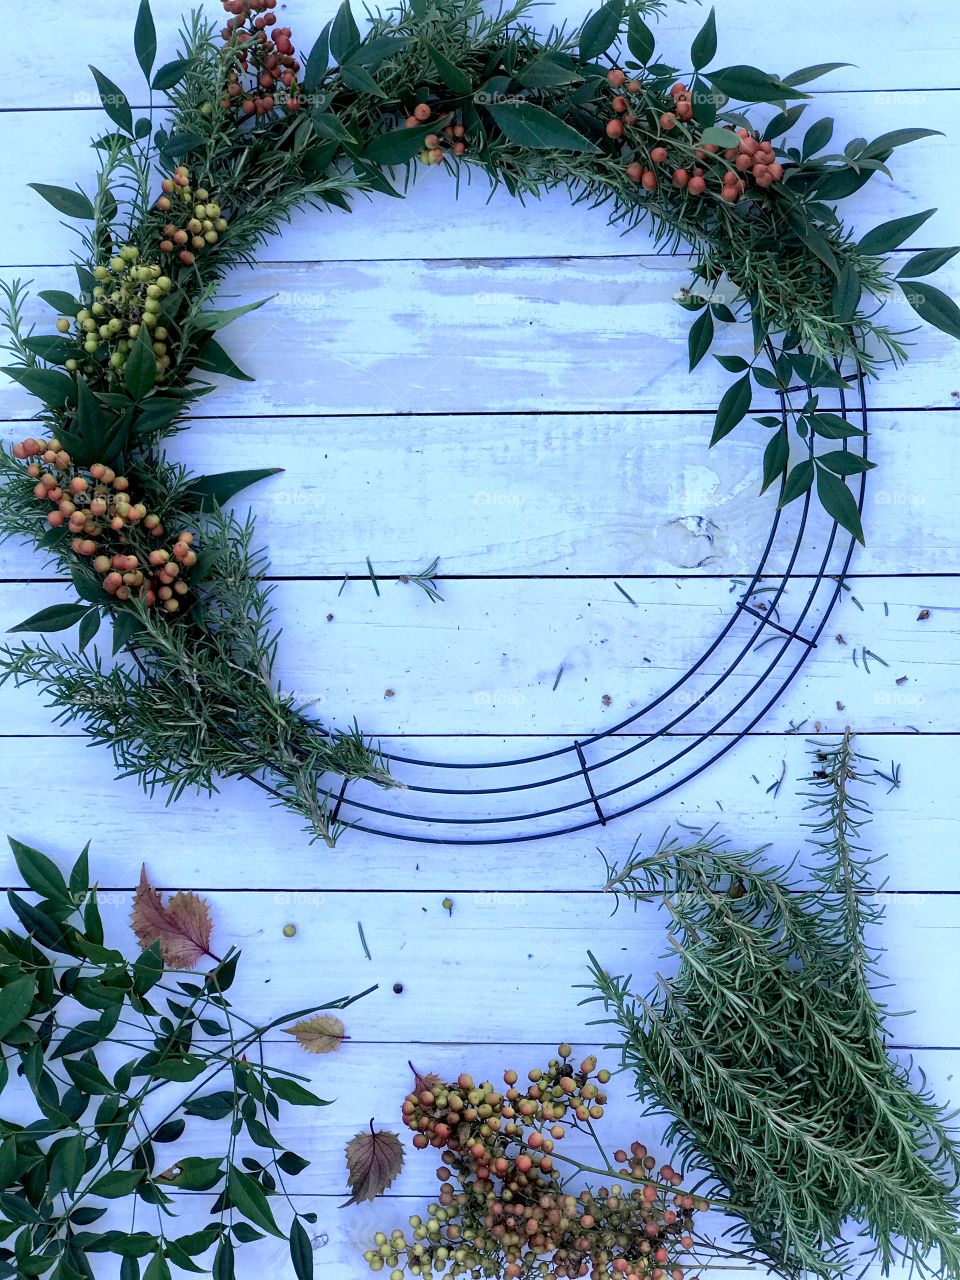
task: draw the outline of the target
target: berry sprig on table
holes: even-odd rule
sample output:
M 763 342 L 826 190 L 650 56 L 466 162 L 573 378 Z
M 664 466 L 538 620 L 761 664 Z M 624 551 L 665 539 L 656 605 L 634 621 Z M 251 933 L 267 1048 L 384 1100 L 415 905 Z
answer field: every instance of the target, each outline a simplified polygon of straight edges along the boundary
M 601 1169 L 588 1166 L 558 1148 L 573 1133 L 584 1133 L 597 1143 L 593 1122 L 604 1117 L 610 1075 L 592 1055 L 575 1064 L 571 1046 L 563 1043 L 545 1068 L 531 1069 L 524 1084 L 515 1070 L 504 1071 L 502 1089 L 464 1073 L 452 1082 L 415 1072 L 415 1085 L 402 1104 L 403 1123 L 414 1132 L 413 1147 L 441 1151 L 439 1200 L 428 1206 L 426 1219 L 416 1214 L 409 1219 L 411 1231 L 378 1232 L 364 1258 L 375 1273 L 389 1267 L 392 1280 L 408 1275 L 499 1275 L 509 1280 L 537 1276 L 567 1280 L 588 1275 L 613 1280 L 685 1280 L 684 1256 L 693 1246 L 693 1213 L 708 1208 L 707 1202 L 681 1190 L 682 1176 L 668 1164 L 660 1166 L 640 1141 L 614 1152 Z M 568 1178 L 586 1173 L 599 1174 L 611 1182 L 596 1189 L 570 1187 Z
M 169 549 L 149 545 L 166 535 L 160 515 L 150 511 L 144 502 L 131 502 L 129 479 L 100 462 L 85 468 L 77 467 L 56 438 L 41 440 L 30 437 L 13 446 L 13 457 L 27 462 L 26 475 L 36 481 L 32 494 L 47 507 L 46 522 L 53 530 L 65 527 L 74 535 L 69 545 L 74 553 L 90 560 L 107 594 L 122 602 L 135 596 L 149 607 L 157 604 L 167 613 L 176 613 L 190 589 L 185 575 L 197 562 L 193 532 L 181 531 Z

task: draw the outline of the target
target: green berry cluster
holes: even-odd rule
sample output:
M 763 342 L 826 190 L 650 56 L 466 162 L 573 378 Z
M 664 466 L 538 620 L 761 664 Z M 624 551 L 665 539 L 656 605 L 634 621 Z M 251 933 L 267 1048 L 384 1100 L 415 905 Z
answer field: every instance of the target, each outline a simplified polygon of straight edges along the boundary
M 586 1132 L 594 1139 L 593 1121 L 603 1117 L 609 1076 L 592 1055 L 574 1065 L 571 1046 L 563 1043 L 545 1068 L 531 1069 L 523 1086 L 515 1070 L 504 1071 L 502 1089 L 463 1073 L 453 1083 L 415 1073 L 415 1086 L 402 1103 L 403 1122 L 414 1132 L 413 1146 L 441 1150 L 439 1200 L 428 1206 L 426 1218 L 414 1214 L 409 1220 L 411 1231 L 378 1232 L 364 1257 L 373 1272 L 390 1270 L 390 1280 L 404 1280 L 404 1276 L 492 1277 L 569 1280 L 589 1275 L 596 1280 L 684 1280 L 685 1272 L 678 1258 L 693 1247 L 693 1210 L 707 1208 L 707 1203 L 678 1190 L 681 1176 L 667 1164 L 653 1177 L 656 1162 L 641 1142 L 617 1151 L 602 1171 L 615 1180 L 608 1186 L 572 1192 L 556 1166 L 567 1164 L 576 1175 L 588 1168 L 558 1152 L 557 1147 L 571 1132 Z
M 144 325 L 150 332 L 157 361 L 157 377 L 161 379 L 172 364 L 168 349 L 169 332 L 162 322 L 163 299 L 173 289 L 173 283 L 158 264 L 142 263 L 137 246 L 127 245 L 122 247 L 107 265 L 99 265 L 93 270 L 96 280 L 91 303 L 79 310 L 75 321 L 67 317 L 59 317 L 56 328 L 63 335 L 75 330 L 79 345 L 78 357 L 66 360 L 64 368 L 73 373 L 84 366 L 107 364 L 114 373 L 121 374 L 130 350 Z

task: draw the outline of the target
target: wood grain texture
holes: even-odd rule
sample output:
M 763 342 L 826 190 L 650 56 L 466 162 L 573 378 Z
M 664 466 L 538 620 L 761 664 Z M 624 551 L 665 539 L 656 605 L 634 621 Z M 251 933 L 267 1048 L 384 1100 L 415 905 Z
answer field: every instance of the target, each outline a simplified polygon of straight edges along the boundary
M 687 377 L 687 316 L 672 299 L 689 281 L 684 257 L 655 257 L 643 228 L 626 235 L 557 192 L 524 207 L 478 180 L 456 195 L 449 175 L 423 172 L 405 201 L 360 200 L 352 214 L 304 212 L 267 248 L 257 272 L 235 273 L 225 290 L 238 301 L 277 294 L 268 307 L 232 326 L 223 341 L 257 382 L 221 385 L 172 452 L 197 471 L 277 464 L 285 473 L 244 495 L 270 553 L 282 639 L 280 675 L 334 725 L 357 717 L 395 755 L 471 763 L 542 754 L 619 723 L 670 686 L 724 625 L 765 544 L 773 504 L 755 498 L 763 431 L 748 425 L 709 453 L 710 416 L 728 380 L 711 360 Z M 246 782 L 226 782 L 216 796 L 185 796 L 174 808 L 115 777 L 109 753 L 58 727 L 32 691 L 0 688 L 0 799 L 9 832 L 66 862 L 90 835 L 110 934 L 130 945 L 126 918 L 141 859 L 158 885 L 199 889 L 212 900 L 218 940 L 244 947 L 237 1002 L 261 1015 L 380 983 L 378 992 L 348 1012 L 349 1041 L 336 1058 L 306 1059 L 283 1037 L 269 1051 L 338 1101 L 314 1120 L 285 1119 L 282 1133 L 312 1161 L 299 1186 L 318 1213 L 316 1273 L 330 1280 L 361 1280 L 370 1233 L 404 1223 L 436 1188 L 431 1161 L 413 1157 L 385 1202 L 341 1211 L 344 1142 L 371 1119 L 395 1128 L 410 1057 L 423 1071 L 530 1067 L 563 1037 L 603 1042 L 578 999 L 587 947 L 646 987 L 664 944 L 653 909 L 610 915 L 598 845 L 612 859 L 654 844 L 666 828 L 711 828 L 784 864 L 804 846 L 805 733 L 853 725 L 879 773 L 901 772 L 899 789 L 874 774 L 871 844 L 885 878 L 884 967 L 894 981 L 892 1041 L 946 1100 L 957 1097 L 960 1009 L 953 975 L 960 886 L 957 816 L 960 572 L 957 344 L 923 328 L 906 369 L 870 385 L 872 473 L 864 507 L 868 546 L 853 557 L 853 578 L 799 677 L 738 745 L 693 782 L 611 827 L 518 847 L 409 846 L 350 831 L 334 853 L 309 844 L 298 823 Z M 752 0 L 725 0 L 717 62 L 751 62 L 781 71 L 833 59 L 856 62 L 817 84 L 808 117 L 835 116 L 838 139 L 916 124 L 946 133 L 894 153 L 894 179 L 876 178 L 848 204 L 854 230 L 937 205 L 913 246 L 960 243 L 956 191 L 960 137 L 959 32 L 952 0 L 809 0 L 763 10 Z M 37 0 L 16 53 L 21 74 L 0 83 L 0 179 L 5 193 L 2 274 L 70 288 L 75 237 L 26 182 L 91 183 L 88 143 L 103 121 L 86 64 L 95 63 L 146 106 L 133 56 L 131 0 L 99 0 L 95 14 Z M 755 704 L 735 705 L 780 646 L 765 645 L 699 707 L 692 704 L 734 661 L 728 646 L 705 664 L 703 679 L 616 737 L 616 748 L 639 745 L 655 720 L 683 715 L 663 749 L 683 750 L 714 725 L 721 747 Z M 0 630 L 65 594 L 39 560 L 11 542 L 0 549 Z M 825 523 L 813 518 L 780 609 L 781 623 L 798 617 L 825 549 Z M 705 15 L 700 5 L 674 5 L 660 25 L 662 49 L 679 60 Z M 334 0 L 288 0 L 282 11 L 302 49 L 334 11 Z M 5 379 L 0 391 L 3 440 L 19 439 L 35 405 Z M 293 1278 L 283 1245 L 266 1241 L 240 1265 L 283 1280 Z M 659 1135 L 620 1084 L 616 1138 Z M 394 579 L 440 556 L 442 605 Z M 535 25 L 583 16 L 578 2 L 532 10 Z M 913 311 L 894 301 L 886 314 L 896 328 L 914 328 Z M 175 22 L 163 17 L 160 61 L 175 53 Z M 506 813 L 511 798 L 493 794 L 481 802 L 485 817 Z M 378 598 L 364 576 L 366 555 L 385 579 Z M 403 812 L 429 798 L 394 792 L 388 800 Z M 731 330 L 716 350 L 744 352 L 744 334 Z M 776 575 L 789 563 L 779 541 L 765 566 Z M 953 262 L 938 283 L 956 297 L 960 271 Z M 199 1153 L 205 1138 L 191 1130 L 177 1154 Z M 758 620 L 744 617 L 734 631 L 742 646 Z M 2 858 L 0 879 L 18 885 L 13 859 Z M 490 784 L 490 771 L 470 770 L 464 785 Z M 194 1205 L 183 1203 L 181 1230 L 195 1226 Z M 48 328 L 53 314 L 39 304 L 30 316 Z M 562 788 L 583 798 L 580 778 Z

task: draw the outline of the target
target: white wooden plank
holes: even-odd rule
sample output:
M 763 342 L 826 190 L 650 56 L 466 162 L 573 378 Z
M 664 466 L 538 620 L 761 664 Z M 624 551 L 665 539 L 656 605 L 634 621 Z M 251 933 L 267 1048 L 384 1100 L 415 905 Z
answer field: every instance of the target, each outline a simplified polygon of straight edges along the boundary
M 422 169 L 404 201 L 381 197 L 357 200 L 353 213 L 308 210 L 299 214 L 260 254 L 262 262 L 287 261 L 536 256 L 547 251 L 554 256 L 619 255 L 650 251 L 650 240 L 642 227 L 624 236 L 621 228 L 608 226 L 606 212 L 575 205 L 560 191 L 521 206 L 503 190 L 489 200 L 489 183 L 481 172 L 462 182 L 459 197 L 449 172 Z M 926 139 L 897 151 L 890 162 L 894 181 L 878 175 L 856 196 L 843 202 L 844 217 L 855 230 L 863 231 L 886 219 L 939 206 L 939 210 L 913 239 L 917 245 L 953 243 L 957 236 L 955 172 L 960 124 L 960 92 L 920 89 L 907 92 L 819 93 L 807 111 L 811 121 L 824 115 L 836 118 L 839 142 L 908 125 L 925 125 L 932 119 L 946 137 Z M 97 162 L 88 142 L 110 124 L 98 111 L 12 111 L 4 119 L 19 144 L 0 155 L 0 179 L 6 191 L 4 242 L 0 260 L 5 265 L 70 262 L 76 249 L 76 232 L 25 183 L 44 181 L 91 190 Z M 808 123 L 802 120 L 791 140 L 799 142 Z M 765 121 L 774 111 L 761 107 L 754 114 Z
M 301 893 L 293 905 L 282 892 L 208 894 L 218 923 L 212 945 L 238 945 L 246 953 L 230 998 L 252 1020 L 264 1020 L 378 984 L 380 989 L 351 1010 L 350 1033 L 363 1041 L 512 1041 L 549 1042 L 562 1034 L 575 1041 L 596 1039 L 590 1022 L 599 1015 L 593 1006 L 578 1006 L 574 985 L 585 982 L 587 949 L 610 971 L 632 973 L 645 992 L 666 948 L 664 921 L 649 905 L 611 915 L 611 899 L 602 893 L 565 890 L 559 892 L 457 893 L 453 914 L 447 914 L 437 893 L 365 891 Z M 955 1048 L 960 1019 L 960 992 L 951 967 L 935 961 L 955 949 L 959 924 L 956 894 L 886 896 L 886 920 L 871 938 L 885 947 L 884 970 L 894 986 L 890 1007 L 913 1010 L 895 1021 L 898 1044 Z M 127 892 L 104 895 L 103 912 L 106 937 L 128 946 L 130 898 Z M 559 870 L 548 863 L 540 882 L 553 889 Z M 356 922 L 361 921 L 372 958 L 366 961 Z M 295 939 L 284 939 L 281 929 L 292 921 L 299 929 Z M 7 923 L 13 916 L 4 902 L 0 919 Z
M 301 892 L 321 885 L 332 891 L 367 885 L 390 891 L 415 887 L 442 897 L 462 891 L 521 891 L 540 882 L 532 870 L 545 853 L 564 875 L 587 888 L 598 887 L 604 876 L 598 846 L 613 860 L 622 860 L 636 839 L 640 848 L 652 848 L 667 828 L 712 827 L 739 846 L 758 847 L 774 838 L 785 854 L 803 843 L 805 814 L 801 790 L 811 768 L 806 740 L 801 735 L 748 737 L 700 778 L 637 815 L 539 846 L 536 859 L 514 847 L 457 850 L 449 846 L 415 846 L 374 838 L 359 831 L 345 833 L 335 853 L 308 844 L 298 818 L 270 806 L 269 798 L 247 782 L 227 781 L 215 796 L 186 794 L 169 810 L 162 795 L 146 797 L 132 780 L 115 781 L 109 752 L 87 749 L 82 737 L 0 739 L 0 807 L 7 815 L 4 831 L 68 864 L 88 835 L 93 838 L 92 858 L 100 883 L 113 888 L 127 884 L 141 856 L 163 884 L 287 892 L 290 911 L 295 915 Z M 960 862 L 949 853 L 957 844 L 957 821 L 942 798 L 951 793 L 960 757 L 960 743 L 954 735 L 862 735 L 858 747 L 887 776 L 899 764 L 903 786 L 893 792 L 880 777 L 867 795 L 877 815 L 868 840 L 891 890 L 960 890 Z M 385 739 L 385 749 L 453 761 L 528 755 L 569 744 L 558 738 L 460 739 Z M 24 801 L 24 778 L 53 777 L 76 802 L 37 808 Z M 494 814 L 506 802 L 491 796 L 487 811 Z M 4 883 L 18 881 L 7 861 Z
M 170 454 L 196 472 L 220 469 L 215 460 L 228 456 L 231 468 L 283 464 L 284 473 L 243 493 L 237 504 L 256 513 L 259 537 L 271 555 L 271 572 L 279 577 L 366 574 L 365 555 L 382 575 L 422 569 L 439 553 L 441 574 L 752 574 L 758 565 L 774 516 L 775 497 L 758 498 L 760 462 L 767 433 L 749 420 L 718 448 L 706 450 L 713 419 L 707 415 L 450 415 L 412 418 L 401 427 L 389 418 L 330 418 L 319 425 L 309 418 L 203 419 L 170 443 Z M 865 516 L 868 545 L 854 556 L 855 573 L 960 570 L 960 532 L 954 522 L 933 515 L 960 506 L 960 435 L 946 430 L 943 413 L 877 413 L 873 418 L 869 454 L 879 467 L 868 479 Z M 27 545 L 10 540 L 0 548 L 0 577 L 43 577 L 43 563 Z M 795 570 L 815 573 L 824 555 L 824 520 L 812 519 Z M 766 565 L 772 571 L 785 569 L 794 538 L 780 536 Z M 11 423 L 5 433 L 11 442 L 24 436 L 23 424 Z M 799 507 L 784 517 L 784 531 L 795 529 Z M 306 443 L 320 430 L 322 451 Z
M 286 690 L 313 704 L 327 725 L 348 728 L 355 715 L 367 734 L 588 734 L 614 727 L 668 690 L 705 652 L 731 616 L 737 598 L 725 580 L 630 579 L 626 587 L 637 604 L 633 607 L 608 579 L 465 581 L 451 585 L 446 602 L 432 605 L 415 587 L 392 584 L 378 598 L 367 582 L 353 582 L 338 599 L 336 582 L 278 583 L 274 602 L 284 631 L 276 672 Z M 861 611 L 847 593 L 798 678 L 759 726 L 775 733 L 803 720 L 837 732 L 851 721 L 864 731 L 911 728 L 938 731 L 955 727 L 957 581 L 952 579 L 866 579 L 855 584 Z M 691 732 L 744 727 L 736 704 L 782 652 L 782 636 L 735 663 L 759 622 L 743 615 L 723 643 L 704 663 L 697 677 L 644 717 L 639 728 Z M 0 586 L 0 626 L 6 628 L 65 596 L 55 583 Z M 49 716 L 33 692 L 7 685 L 0 692 L 0 709 L 22 733 L 48 732 Z M 792 628 L 809 596 L 806 581 L 794 579 L 780 605 L 780 624 Z M 791 667 L 798 657 L 795 640 L 780 662 Z M 854 663 L 863 645 L 879 657 Z M 936 606 L 929 620 L 917 620 L 922 606 Z M 729 671 L 723 687 L 712 686 Z
M 718 19 L 719 44 L 716 67 L 745 60 L 785 73 L 803 64 L 845 59 L 857 64 L 839 71 L 826 83 L 844 88 L 862 89 L 882 87 L 903 92 L 920 85 L 953 84 L 953 58 L 960 47 L 949 0 L 896 4 L 891 0 L 850 0 L 838 9 L 825 0 L 789 0 L 778 8 L 777 43 L 768 43 L 750 0 L 726 0 Z M 30 36 L 22 52 L 25 83 L 42 87 L 42 95 L 31 95 L 32 107 L 85 106 L 97 102 L 86 66 L 91 61 L 124 85 L 134 102 L 145 102 L 142 79 L 132 57 L 132 12 L 124 0 L 100 0 L 95 24 L 48 1 L 31 7 Z M 687 48 L 705 16 L 698 6 L 675 4 L 655 23 L 662 55 L 682 66 L 687 60 Z M 283 21 L 292 26 L 297 47 L 305 51 L 337 8 L 335 0 L 286 0 Z M 595 5 L 568 0 L 532 8 L 526 16 L 535 28 L 544 32 L 553 23 L 577 24 Z M 156 6 L 160 45 L 158 63 L 176 55 L 179 10 L 162 11 Z M 22 107 L 24 95 L 11 83 L 0 92 L 0 107 Z M 219 24 L 224 10 L 213 0 L 196 5 Z M 57 62 L 58 76 L 51 80 L 48 73 L 51 60 Z M 362 5 L 353 5 L 362 23 Z
M 386 262 L 264 266 L 254 274 L 233 274 L 222 296 L 244 302 L 276 295 L 267 307 L 239 319 L 225 334 L 224 345 L 257 381 L 225 386 L 204 402 L 203 411 L 218 416 L 400 414 L 502 412 L 628 412 L 714 409 L 730 380 L 714 361 L 705 361 L 692 377 L 688 372 L 687 337 L 690 316 L 673 298 L 690 280 L 682 259 L 653 258 L 626 263 L 620 258 L 423 262 Z M 927 327 L 913 357 L 899 373 L 889 369 L 867 389 L 869 404 L 880 407 L 954 407 L 958 382 L 956 340 Z M 30 418 L 37 402 L 4 375 L 0 390 L 0 419 Z M 746 326 L 736 325 L 718 340 L 717 352 L 750 353 Z M 45 268 L 32 273 L 36 289 L 71 286 L 67 269 Z M 917 317 L 902 299 L 888 303 L 887 320 L 899 330 L 913 327 Z M 52 331 L 51 309 L 34 298 L 27 315 Z M 955 292 L 960 273 L 956 258 L 942 273 L 942 288 Z M 768 395 L 757 398 L 755 409 L 776 407 Z

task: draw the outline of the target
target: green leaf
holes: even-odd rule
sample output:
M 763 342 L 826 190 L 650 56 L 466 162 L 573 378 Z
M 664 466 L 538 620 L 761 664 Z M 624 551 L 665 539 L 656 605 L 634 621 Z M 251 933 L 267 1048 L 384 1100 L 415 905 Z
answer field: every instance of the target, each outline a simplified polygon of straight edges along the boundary
M 12 366 L 1 370 L 52 409 L 64 408 L 76 396 L 76 383 L 66 375 L 53 370 Z
M 960 252 L 960 247 L 950 247 L 923 251 L 913 256 L 901 269 L 897 274 L 897 279 L 909 279 L 925 276 L 933 273 L 938 270 Z
M 136 1258 L 128 1257 L 124 1257 L 121 1262 L 120 1275 L 120 1280 L 140 1280 L 140 1272 L 139 1263 Z
M 89 842 L 81 852 L 70 873 L 69 892 L 74 902 L 79 902 L 82 897 L 89 889 L 89 863 L 88 858 Z
M 444 57 L 432 44 L 427 43 L 426 48 L 435 67 L 438 75 L 443 84 L 455 94 L 461 96 L 471 95 L 473 91 L 473 84 L 471 78 L 467 73 Z
M 806 459 L 792 468 L 788 476 L 778 505 L 781 509 L 808 491 L 812 486 L 814 475 L 814 465 L 811 459 Z
M 735 65 L 712 72 L 706 77 L 710 83 L 728 97 L 736 101 L 779 104 L 791 99 L 804 98 L 808 95 L 757 68 L 747 65 Z
M 145 78 L 149 82 L 157 51 L 157 41 L 156 30 L 150 7 L 149 0 L 140 0 L 134 32 L 134 48 L 136 57 Z
M 928 323 L 955 338 L 960 339 L 960 308 L 948 295 L 926 282 L 914 281 L 908 284 L 901 283 L 900 287 L 908 303 L 919 316 Z
M 359 94 L 365 94 L 381 98 L 386 96 L 371 75 L 363 66 L 352 61 L 340 64 L 340 78 L 346 86 Z
M 28 975 L 17 978 L 0 988 L 0 1039 L 6 1037 L 13 1029 L 21 1024 L 28 1015 L 32 1006 L 36 989 L 34 977 Z
M 922 128 L 910 128 L 891 131 L 882 135 L 864 147 L 857 158 L 875 158 L 887 155 L 896 148 L 927 137 L 936 136 L 943 136 L 942 131 Z
M 735 146 L 739 146 L 739 139 L 731 129 L 711 126 L 703 130 L 699 142 L 705 146 L 710 145 L 725 149 Z
M 95 606 L 87 610 L 80 622 L 78 637 L 78 649 L 82 653 L 89 643 L 96 637 L 101 625 L 101 616 L 99 608 Z
M 185 58 L 177 58 L 161 66 L 156 73 L 152 83 L 152 88 L 159 92 L 165 92 L 176 86 L 184 77 L 193 64 L 193 59 Z
M 587 18 L 580 31 L 579 54 L 580 62 L 590 62 L 607 51 L 617 38 L 623 18 L 624 10 L 624 0 L 610 0 Z
M 141 625 L 139 619 L 135 613 L 127 611 L 121 611 L 114 614 L 113 627 L 112 654 L 116 655 L 129 644 L 141 629 Z
M 151 333 L 146 325 L 141 325 L 137 338 L 129 352 L 124 370 L 124 379 L 127 390 L 135 401 L 142 400 L 155 385 L 157 370 L 157 358 L 154 352 Z
M 715 355 L 714 357 L 717 361 L 727 372 L 734 373 L 740 373 L 749 369 L 750 367 L 747 361 L 740 356 L 730 355 Z
M 714 8 L 711 8 L 709 15 L 694 40 L 691 49 L 691 60 L 694 70 L 700 70 L 707 66 L 717 53 L 717 34 Z
M 242 490 L 264 479 L 281 472 L 283 468 L 263 468 L 259 469 L 240 470 L 196 477 L 192 479 L 185 495 L 189 509 L 201 511 L 212 509 L 214 505 L 222 505 Z
M 331 1104 L 327 1101 L 321 1098 L 295 1081 L 282 1077 L 269 1077 L 269 1085 L 273 1092 L 284 1101 L 294 1105 L 311 1106 L 324 1106 Z
M 629 50 L 635 59 L 646 67 L 654 56 L 655 46 L 655 38 L 652 32 L 643 19 L 637 12 L 630 15 L 627 32 L 627 42 Z
M 198 329 L 208 332 L 215 332 L 225 327 L 238 318 L 263 306 L 263 305 L 277 295 L 271 295 L 260 300 L 223 311 L 201 312 L 195 318 L 195 324 Z
M 332 21 L 328 21 L 315 42 L 306 61 L 303 77 L 303 89 L 306 94 L 314 94 L 329 66 L 330 42 L 330 34 Z
M 689 369 L 692 372 L 708 352 L 714 337 L 715 330 L 712 316 L 710 311 L 706 308 L 693 324 L 690 329 L 688 335 Z
M 597 147 L 583 135 L 542 107 L 527 103 L 506 102 L 487 106 L 488 111 L 503 134 L 509 141 L 535 149 L 590 153 L 597 152 Z
M 516 72 L 516 79 L 527 88 L 536 89 L 555 87 L 576 82 L 582 79 L 582 73 L 572 68 L 566 67 L 543 54 L 533 58 Z
M 421 127 L 413 128 L 401 127 L 376 136 L 367 144 L 362 153 L 362 158 L 378 165 L 390 166 L 403 163 L 411 159 L 423 149 L 426 136 L 431 133 L 437 133 L 438 123 L 430 123 Z
M 860 543 L 864 545 L 864 536 L 859 512 L 856 501 L 844 482 L 826 469 L 817 468 L 817 494 L 824 509 L 842 527 L 856 538 Z
M 91 221 L 96 217 L 93 205 L 86 195 L 81 192 L 58 186 L 29 182 L 28 186 L 35 191 L 58 211 L 66 216 Z
M 799 70 L 783 77 L 783 83 L 795 87 L 819 78 L 835 70 L 854 65 L 840 62 L 833 62 L 829 63 L 816 64 Z
M 330 50 L 337 63 L 342 65 L 360 42 L 360 33 L 350 7 L 349 0 L 344 0 L 333 20 L 330 33 Z
M 19 872 L 27 886 L 42 897 L 53 901 L 60 905 L 72 905 L 71 895 L 65 880 L 59 869 L 53 861 L 43 853 L 9 836 L 8 840 Z
M 223 1177 L 222 1157 L 187 1157 L 178 1161 L 179 1174 L 172 1180 L 174 1185 L 184 1190 L 199 1191 L 207 1191 L 214 1187 Z
M 37 296 L 54 309 L 58 315 L 71 316 L 76 316 L 83 304 L 72 295 L 64 291 L 56 290 L 44 290 L 39 292 Z
M 213 1280 L 235 1280 L 235 1266 L 234 1247 L 231 1240 L 225 1236 L 219 1244 L 215 1255 L 212 1272 Z
M 94 77 L 103 108 L 110 119 L 122 130 L 128 134 L 133 135 L 133 118 L 129 102 L 120 88 L 91 64 L 89 68 Z
M 788 221 L 802 243 L 818 258 L 826 265 L 835 276 L 839 276 L 840 268 L 832 248 L 823 233 L 810 222 L 808 222 L 802 212 L 796 211 L 788 214 Z
M 214 1093 L 188 1099 L 183 1105 L 183 1109 L 186 1114 L 210 1120 L 218 1120 L 224 1118 L 233 1111 L 234 1097 L 233 1092 L 219 1091 Z
M 309 1166 L 311 1162 L 291 1151 L 284 1151 L 277 1159 L 277 1163 L 281 1170 L 291 1176 L 296 1176 Z
M 60 1190 L 66 1190 L 71 1196 L 75 1193 L 85 1172 L 85 1140 L 82 1134 L 75 1134 L 65 1140 L 57 1150 L 50 1168 L 50 1180 L 47 1190 L 51 1197 L 57 1195 Z
M 151 1142 L 163 1144 L 178 1140 L 185 1128 L 185 1122 L 182 1117 L 162 1123 L 151 1135 Z
M 68 629 L 77 623 L 87 611 L 88 604 L 62 604 L 48 607 L 39 611 L 22 622 L 8 629 L 9 633 L 28 632 L 54 632 Z
M 235 1208 L 249 1221 L 266 1232 L 283 1239 L 284 1235 L 277 1225 L 264 1192 L 260 1185 L 236 1166 L 231 1163 L 228 1170 L 228 1193 Z
M 864 256 L 882 256 L 897 248 L 935 213 L 937 209 L 930 209 L 923 212 L 885 222 L 864 235 L 857 244 L 857 251 Z
M 765 449 L 763 463 L 763 477 L 760 493 L 765 492 L 784 472 L 788 464 L 790 450 L 788 433 L 785 425 L 781 425 L 779 429 L 773 434 Z
M 830 118 L 824 118 L 812 124 L 805 134 L 801 149 L 802 159 L 806 160 L 827 146 L 833 136 L 834 128 L 834 120 Z
M 803 382 L 812 387 L 830 387 L 840 389 L 848 389 L 851 385 L 845 378 L 823 360 L 811 355 L 795 353 L 791 359 L 796 372 Z
M 841 439 L 856 436 L 862 436 L 866 434 L 862 429 L 853 426 L 840 416 L 831 413 L 821 412 L 806 414 L 806 419 L 810 424 L 816 434 L 826 439 Z
M 728 434 L 743 420 L 750 408 L 753 393 L 751 377 L 747 373 L 731 385 L 724 394 L 720 402 L 710 443 L 711 447 Z
M 291 1224 L 289 1245 L 291 1257 L 297 1280 L 313 1280 L 314 1268 L 313 1248 L 308 1234 L 299 1219 L 295 1218 Z
M 74 1084 L 85 1092 L 94 1095 L 107 1095 L 114 1092 L 113 1087 L 97 1066 L 88 1060 L 84 1059 L 64 1060 L 64 1066 Z
M 162 1250 L 159 1246 L 147 1266 L 144 1276 L 144 1280 L 171 1280 L 171 1270 Z
M 129 1195 L 142 1181 L 144 1174 L 144 1170 L 111 1170 L 96 1180 L 90 1188 L 88 1194 L 107 1199 L 119 1198 Z
M 832 306 L 835 319 L 842 324 L 849 324 L 855 316 L 862 294 L 862 282 L 853 262 L 847 262 L 841 270 L 832 290 Z
M 178 1083 L 188 1083 L 198 1078 L 206 1068 L 206 1064 L 200 1057 L 190 1056 L 179 1058 L 169 1058 L 157 1063 L 151 1068 L 152 1074 L 156 1077 Z
M 826 467 L 830 471 L 837 475 L 844 476 L 860 474 L 874 468 L 876 464 L 867 460 L 858 454 L 845 450 L 836 450 L 818 455 L 816 461 L 818 466 Z

